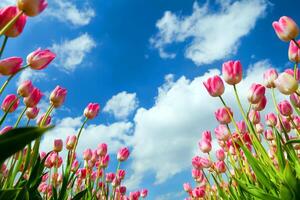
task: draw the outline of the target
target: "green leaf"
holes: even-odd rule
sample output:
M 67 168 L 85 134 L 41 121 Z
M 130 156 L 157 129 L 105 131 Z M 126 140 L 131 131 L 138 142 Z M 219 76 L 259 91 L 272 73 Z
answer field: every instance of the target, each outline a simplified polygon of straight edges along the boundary
M 0 136 L 0 153 L 1 151 L 0 158 L 0 163 L 1 163 L 11 156 L 17 152 L 21 150 L 29 143 L 37 138 L 41 136 L 47 131 L 51 128 L 44 128 L 30 127 L 28 128 L 19 128 L 13 129 Z
M 296 143 L 300 143 L 300 139 L 296 139 L 292 140 L 288 140 L 285 144 L 287 145 L 288 144 Z
M 216 184 L 217 188 L 219 194 L 222 199 L 228 199 L 227 195 L 226 195 L 220 186 L 214 175 L 212 173 L 212 176 Z
M 286 186 L 283 184 L 282 184 L 280 188 L 280 198 L 283 200 L 296 200 L 295 197 L 294 193 Z
M 15 199 L 20 191 L 22 190 L 22 188 L 19 188 L 15 189 L 10 189 L 0 190 L 0 199 Z
M 84 190 L 76 194 L 72 199 L 73 200 L 79 200 L 83 198 L 87 191 L 87 189 Z
M 277 157 L 279 166 L 281 172 L 283 172 L 285 165 L 285 160 L 283 150 L 280 139 L 281 139 L 281 137 L 279 133 L 275 127 L 273 130 L 273 132 L 275 132 L 277 149 L 276 152 Z

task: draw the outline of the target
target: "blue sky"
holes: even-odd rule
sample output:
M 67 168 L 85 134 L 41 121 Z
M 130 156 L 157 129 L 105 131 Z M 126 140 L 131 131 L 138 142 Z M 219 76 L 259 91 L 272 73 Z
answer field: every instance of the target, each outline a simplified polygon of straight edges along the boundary
M 280 41 L 274 33 L 271 23 L 284 15 L 292 17 L 295 21 L 300 23 L 299 7 L 300 1 L 266 1 L 262 0 L 240 1 L 220 0 L 216 1 L 162 0 L 141 1 L 137 0 L 117 0 L 113 1 L 95 0 L 82 1 L 68 0 L 50 0 L 48 9 L 38 17 L 29 19 L 23 34 L 18 38 L 9 40 L 3 57 L 16 55 L 25 58 L 27 54 L 39 47 L 50 48 L 58 54 L 57 60 L 44 71 L 36 73 L 29 70 L 17 77 L 16 82 L 29 78 L 47 94 L 58 84 L 68 89 L 68 95 L 64 107 L 55 112 L 54 119 L 58 128 L 46 136 L 43 144 L 45 149 L 51 148 L 53 139 L 57 137 L 65 138 L 67 134 L 75 133 L 82 120 L 82 111 L 88 102 L 99 102 L 104 111 L 88 127 L 79 148 L 83 150 L 85 145 L 95 148 L 98 142 L 107 142 L 111 147 L 111 154 L 123 145 L 130 146 L 133 155 L 126 166 L 133 176 L 127 175 L 128 184 L 132 188 L 146 187 L 150 190 L 149 199 L 164 200 L 183 199 L 182 182 L 192 181 L 190 177 L 190 159 L 198 152 L 197 144 L 201 131 L 214 128 L 216 123 L 212 112 L 219 106 L 218 101 L 207 96 L 201 82 L 210 75 L 219 73 L 222 63 L 230 59 L 240 59 L 246 72 L 244 81 L 240 87 L 249 87 L 250 82 L 259 81 L 263 71 L 272 66 L 281 70 L 292 66 L 287 59 L 288 44 Z M 11 4 L 15 0 L 6 0 L 0 3 L 0 7 Z M 16 84 L 12 83 L 6 92 L 15 92 Z M 41 106 L 44 110 L 47 105 L 46 97 Z M 246 96 L 245 92 L 241 91 L 241 97 Z M 226 97 L 230 100 L 230 92 Z

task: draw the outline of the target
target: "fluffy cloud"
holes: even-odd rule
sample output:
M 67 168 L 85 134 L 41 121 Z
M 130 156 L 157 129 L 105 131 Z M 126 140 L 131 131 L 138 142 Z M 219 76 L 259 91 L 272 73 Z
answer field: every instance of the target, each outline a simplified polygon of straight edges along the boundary
M 22 71 L 17 82 L 16 83 L 18 87 L 23 81 L 30 80 L 33 82 L 39 82 L 41 80 L 46 78 L 47 77 L 46 73 L 40 71 L 36 71 L 28 69 L 27 69 L 23 71 Z
M 106 104 L 103 110 L 104 111 L 113 114 L 115 118 L 120 119 L 126 119 L 138 106 L 138 100 L 136 96 L 136 93 L 128 93 L 124 91 L 119 93 L 118 94 L 113 96 Z
M 92 37 L 85 33 L 74 39 L 70 40 L 66 40 L 60 44 L 53 44 L 51 48 L 57 55 L 56 62 L 59 68 L 68 72 L 71 72 L 75 70 L 77 66 L 81 64 L 84 60 L 86 56 L 96 45 L 96 44 Z
M 169 75 L 165 84 L 159 88 L 158 95 L 154 106 L 148 109 L 144 108 L 139 108 L 134 118 L 135 126 L 134 135 L 132 139 L 132 145 L 134 149 L 132 153 L 132 157 L 134 161 L 131 166 L 134 173 L 127 183 L 129 187 L 134 187 L 138 185 L 143 178 L 143 174 L 154 172 L 157 184 L 162 183 L 169 178 L 182 171 L 189 168 L 191 159 L 196 153 L 200 154 L 197 147 L 197 142 L 200 138 L 202 130 L 213 130 L 218 123 L 214 116 L 214 111 L 222 105 L 218 98 L 211 98 L 203 86 L 202 82 L 212 75 L 220 74 L 219 69 L 212 69 L 203 75 L 190 80 L 183 76 L 175 81 Z M 246 75 L 241 83 L 237 86 L 239 94 L 243 103 L 245 109 L 248 105 L 246 98 L 248 89 L 253 82 L 262 83 L 262 73 L 271 66 L 269 60 L 262 60 L 250 66 L 245 73 Z M 241 118 L 233 95 L 233 88 L 227 85 L 224 97 L 229 106 L 233 109 L 235 117 L 240 120 Z M 269 102 L 266 110 L 270 110 L 273 104 Z
M 264 0 L 255 0 L 251 1 L 247 0 L 237 1 L 221 0 L 216 2 L 220 5 L 219 11 L 210 11 L 208 2 L 201 7 L 197 2 L 194 3 L 192 15 L 184 16 L 177 15 L 169 11 L 166 11 L 161 19 L 157 21 L 156 26 L 158 29 L 158 33 L 150 39 L 150 43 L 156 48 L 158 49 L 159 53 L 162 58 L 173 58 L 177 55 L 174 53 L 168 53 L 164 50 L 171 44 L 183 42 L 192 40 L 187 45 L 185 52 L 185 57 L 192 60 L 197 65 L 213 63 L 211 62 L 222 59 L 236 52 L 238 48 L 241 38 L 249 33 L 254 26 L 258 18 L 262 17 L 265 13 L 267 6 L 267 2 Z

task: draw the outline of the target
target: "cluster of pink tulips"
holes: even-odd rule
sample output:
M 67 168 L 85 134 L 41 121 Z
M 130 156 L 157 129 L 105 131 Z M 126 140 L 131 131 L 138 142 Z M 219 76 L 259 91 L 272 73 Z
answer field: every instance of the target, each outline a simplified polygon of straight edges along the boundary
M 249 105 L 246 109 L 242 107 L 241 101 L 237 91 L 238 84 L 242 81 L 243 71 L 240 61 L 229 61 L 224 63 L 222 67 L 222 78 L 218 75 L 209 78 L 203 83 L 208 93 L 213 97 L 218 97 L 224 106 L 215 111 L 215 117 L 219 124 L 214 130 L 214 135 L 209 131 L 203 132 L 199 145 L 199 149 L 203 153 L 192 158 L 192 176 L 195 181 L 194 187 L 189 183 L 184 183 L 183 188 L 187 192 L 189 200 L 208 199 L 281 199 L 287 200 L 292 199 L 300 199 L 300 102 L 300 90 L 298 90 L 298 83 L 300 76 L 298 65 L 300 61 L 300 40 L 296 42 L 299 32 L 297 24 L 289 17 L 285 16 L 273 23 L 274 30 L 280 39 L 290 43 L 288 53 L 289 60 L 295 64 L 294 69 L 287 69 L 280 74 L 274 69 L 268 69 L 263 75 L 263 84 L 253 83 L 250 87 L 247 98 Z M 225 101 L 222 96 L 225 91 L 224 81 L 234 88 L 235 98 L 243 119 L 238 121 L 236 115 Z M 260 112 L 271 102 L 274 106 L 274 111 L 266 114 L 263 121 Z M 276 90 L 289 97 L 279 103 L 276 99 Z M 269 102 L 266 96 L 266 92 L 271 92 L 273 98 Z M 212 147 L 213 136 L 218 143 L 219 147 Z
M 57 86 L 51 93 L 49 98 L 50 104 L 46 112 L 39 115 L 39 103 L 43 96 L 41 90 L 34 86 L 30 80 L 26 80 L 18 86 L 16 94 L 8 94 L 4 97 L 1 107 L 3 114 L 0 120 L 0 127 L 4 124 L 9 114 L 17 112 L 20 105 L 20 100 L 23 100 L 23 108 L 13 126 L 6 125 L 0 132 L 0 199 L 51 199 L 55 200 L 76 199 L 125 200 L 137 200 L 141 198 L 146 198 L 148 191 L 144 189 L 126 194 L 126 186 L 122 184 L 125 177 L 126 171 L 121 168 L 121 164 L 127 160 L 130 153 L 128 148 L 124 147 L 119 150 L 117 154 L 118 165 L 114 172 L 105 172 L 108 168 L 110 157 L 107 151 L 107 144 L 103 143 L 98 145 L 97 149 L 87 149 L 83 152 L 83 156 L 78 158 L 76 154 L 76 149 L 81 135 L 87 122 L 94 119 L 98 115 L 100 108 L 99 104 L 95 103 L 89 103 L 83 112 L 85 119 L 77 135 L 72 135 L 68 136 L 65 142 L 66 158 L 62 158 L 62 152 L 64 148 L 64 142 L 60 139 L 54 140 L 53 150 L 49 152 L 40 152 L 40 143 L 42 139 L 42 135 L 48 130 L 52 128 L 51 123 L 51 114 L 53 110 L 62 106 L 67 94 L 67 90 L 61 86 Z M 21 57 L 12 57 L 1 59 L 8 39 L 19 36 L 22 32 L 26 24 L 27 18 L 36 16 L 44 10 L 47 6 L 47 0 L 17 0 L 17 5 L 5 7 L 0 9 L 0 38 L 4 38 L 0 52 L 0 75 L 8 77 L 0 89 L 0 98 L 11 80 L 19 73 L 24 70 L 41 70 L 45 68 L 55 59 L 56 55 L 48 49 L 38 49 L 27 56 L 25 65 Z M 22 128 L 18 128 L 22 121 L 25 114 L 27 121 Z M 36 123 L 30 123 L 37 118 Z

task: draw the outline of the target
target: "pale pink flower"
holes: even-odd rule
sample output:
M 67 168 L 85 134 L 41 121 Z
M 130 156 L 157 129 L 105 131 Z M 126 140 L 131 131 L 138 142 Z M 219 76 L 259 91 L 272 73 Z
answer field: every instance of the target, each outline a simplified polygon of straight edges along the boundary
M 28 107 L 33 108 L 31 107 L 36 107 L 36 106 L 40 101 L 43 95 L 41 91 L 37 88 L 34 88 L 30 94 L 28 95 L 30 96 L 28 96 L 23 99 L 23 103 Z
M 289 95 L 297 91 L 298 87 L 298 83 L 293 76 L 285 72 L 282 72 L 274 82 L 277 89 L 282 93 L 286 95 Z
M 31 53 L 27 56 L 27 63 L 31 69 L 37 70 L 41 70 L 47 67 L 56 56 L 54 53 L 47 49 L 45 50 L 41 50 L 40 48 L 35 51 Z
M 274 21 L 272 24 L 275 31 L 278 37 L 283 41 L 287 42 L 297 37 L 299 33 L 299 29 L 297 25 L 294 21 L 294 20 L 289 17 L 285 16 L 281 16 L 283 17 L 280 17 L 279 21 Z
M 19 104 L 19 99 L 16 95 L 12 94 L 10 94 L 6 96 L 2 103 L 1 107 L 4 112 L 10 112 L 10 113 L 15 111 L 17 108 Z
M 29 80 L 25 80 L 27 81 L 22 82 L 19 86 L 17 90 L 17 94 L 23 97 L 25 97 L 29 96 L 32 91 L 33 91 L 34 87 L 31 81 Z
M 8 58 L 0 60 L 0 74 L 2 75 L 9 76 L 14 74 L 18 72 L 20 69 L 23 61 L 22 58 L 18 57 L 12 57 Z
M 212 147 L 211 142 L 209 141 L 204 140 L 200 140 L 200 142 L 198 143 L 200 150 L 204 153 L 209 153 L 211 151 Z
M 228 61 L 224 63 L 223 63 L 222 67 L 222 71 L 223 77 L 226 83 L 231 84 L 229 85 L 234 85 L 239 83 L 242 79 L 242 66 L 240 62 L 241 61 Z
M 54 141 L 54 145 L 53 149 L 55 152 L 59 152 L 62 151 L 63 146 L 63 142 L 62 139 L 55 139 Z
M 84 116 L 89 119 L 90 119 L 90 120 L 95 118 L 98 114 L 100 109 L 100 105 L 97 103 L 89 103 L 87 107 L 85 108 L 84 112 Z
M 290 100 L 293 105 L 299 108 L 300 108 L 300 97 L 295 93 L 294 93 L 290 95 Z
M 216 157 L 219 161 L 223 161 L 225 158 L 225 153 L 223 149 L 218 149 L 216 152 Z
M 68 150 L 72 150 L 74 147 L 77 140 L 77 139 L 76 135 L 70 135 L 72 136 L 67 136 L 66 141 L 66 147 Z
M 260 84 L 253 83 L 250 88 L 249 92 L 248 93 L 248 101 L 252 104 L 254 104 L 259 103 L 264 96 L 265 94 L 265 87 Z
M 128 148 L 127 147 L 123 147 L 125 148 L 121 148 L 118 152 L 117 155 L 117 159 L 121 162 L 126 161 L 128 158 L 130 153 Z
M 266 124 L 267 126 L 272 127 L 276 126 L 277 122 L 277 116 L 273 113 L 269 113 L 265 116 Z
M 224 85 L 222 80 L 219 75 L 218 77 L 217 75 L 209 78 L 208 78 L 206 82 L 203 82 L 203 83 L 209 94 L 213 97 L 221 96 L 224 92 Z
M 89 148 L 87 149 L 83 152 L 83 159 L 86 160 L 90 160 L 92 156 L 92 150 Z
M 101 143 L 100 145 L 99 143 L 97 150 L 97 154 L 102 157 L 106 155 L 107 153 L 107 144 L 105 143 Z
M 204 167 L 202 165 L 200 156 L 194 156 L 192 159 L 192 164 L 194 168 L 198 169 L 202 169 Z
M 227 141 L 229 139 L 230 135 L 229 131 L 226 125 L 221 124 L 217 127 L 216 127 L 214 131 L 216 135 L 216 137 L 218 140 Z
M 202 140 L 206 140 L 211 142 L 212 138 L 211 137 L 211 132 L 209 131 L 205 131 L 203 132 L 202 133 Z
M 254 124 L 256 124 L 260 122 L 260 113 L 259 112 L 254 110 L 250 110 L 248 117 L 250 121 Z
M 28 119 L 35 119 L 36 118 L 38 114 L 40 109 L 36 107 L 31 107 L 33 108 L 28 108 L 26 111 L 26 115 Z
M 289 60 L 292 62 L 299 63 L 300 61 L 300 50 L 294 42 L 295 41 L 290 41 L 290 43 L 288 53 Z M 300 40 L 299 40 L 297 42 L 300 46 Z
M 218 173 L 225 173 L 226 171 L 226 166 L 224 161 L 217 161 L 215 164 L 216 169 Z
M 230 108 L 229 107 L 225 108 L 227 107 L 222 107 L 215 111 L 215 115 L 216 119 L 220 122 L 218 123 L 225 124 L 229 124 L 231 122 L 231 118 L 233 115 L 233 114 Z
M 278 72 L 274 69 L 272 68 L 267 70 L 266 70 L 263 75 L 263 79 L 265 87 L 270 88 L 275 88 L 275 85 L 274 80 L 276 80 L 278 76 Z
M 67 90 L 66 89 L 59 86 L 56 86 L 56 87 L 52 92 L 50 95 L 50 101 L 52 105 L 56 108 L 60 107 L 63 103 L 65 100 L 67 94 Z

